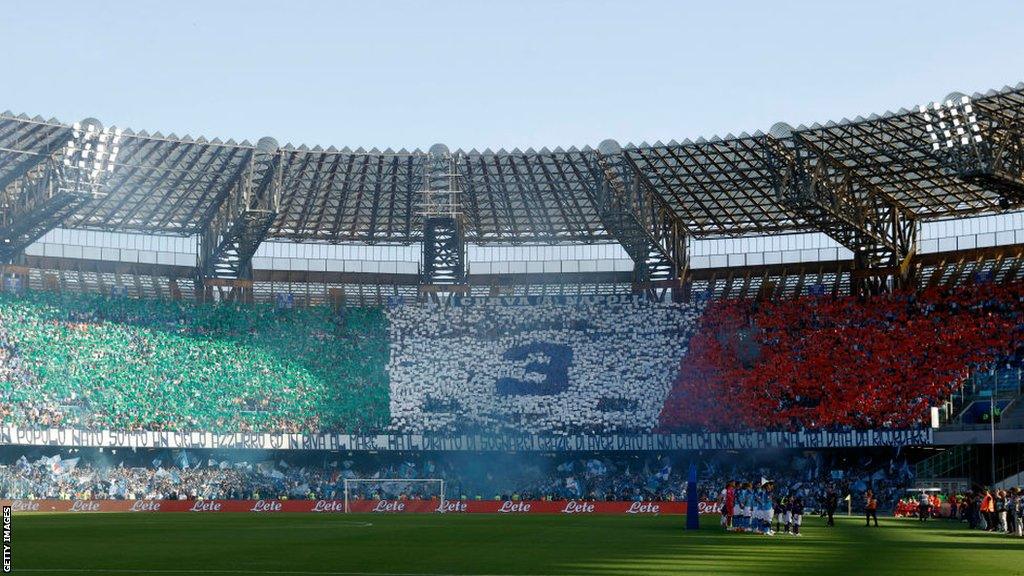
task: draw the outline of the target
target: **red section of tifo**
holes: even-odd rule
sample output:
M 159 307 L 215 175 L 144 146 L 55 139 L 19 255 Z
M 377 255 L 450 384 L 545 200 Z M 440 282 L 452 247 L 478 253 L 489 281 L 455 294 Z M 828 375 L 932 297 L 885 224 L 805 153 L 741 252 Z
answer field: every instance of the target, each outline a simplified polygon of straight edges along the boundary
M 682 360 L 679 376 L 660 414 L 660 431 L 698 430 L 725 431 L 849 428 L 861 429 L 914 428 L 927 422 L 929 408 L 958 388 L 974 367 L 989 365 L 1017 350 L 1022 340 L 1017 327 L 1024 305 L 1024 283 L 971 285 L 951 290 L 929 288 L 919 293 L 899 293 L 868 297 L 806 297 L 794 300 L 757 302 L 723 301 L 710 304 L 690 345 L 690 353 Z

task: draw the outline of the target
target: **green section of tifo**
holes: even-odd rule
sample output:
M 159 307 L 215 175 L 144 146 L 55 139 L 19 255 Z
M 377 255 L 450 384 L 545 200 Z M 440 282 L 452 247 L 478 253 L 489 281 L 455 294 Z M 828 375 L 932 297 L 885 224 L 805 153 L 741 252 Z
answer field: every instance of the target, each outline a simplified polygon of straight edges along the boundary
M 703 516 L 700 531 L 686 532 L 684 516 L 463 515 L 235 514 L 152 513 L 39 515 L 15 513 L 12 524 L 14 573 L 41 575 L 119 575 L 172 574 L 180 576 L 252 575 L 357 576 L 552 575 L 599 576 L 757 575 L 859 575 L 882 576 L 988 575 L 1015 576 L 1024 564 L 1024 547 L 1019 539 L 966 529 L 966 525 L 942 520 L 921 525 L 915 520 L 882 520 L 879 528 L 865 528 L 861 518 L 839 518 L 835 528 L 825 528 L 823 518 L 807 515 L 802 537 L 723 533 L 715 516 Z
M 128 429 L 236 431 L 301 431 L 321 429 L 351 432 L 380 428 L 388 423 L 387 320 L 380 309 L 346 309 L 342 315 L 326 307 L 279 310 L 267 305 L 212 305 L 71 294 L 33 292 L 24 296 L 0 295 L 0 322 L 8 340 L 0 396 L 9 406 L 0 412 L 6 422 L 40 427 L 57 418 L 58 424 L 103 429 Z

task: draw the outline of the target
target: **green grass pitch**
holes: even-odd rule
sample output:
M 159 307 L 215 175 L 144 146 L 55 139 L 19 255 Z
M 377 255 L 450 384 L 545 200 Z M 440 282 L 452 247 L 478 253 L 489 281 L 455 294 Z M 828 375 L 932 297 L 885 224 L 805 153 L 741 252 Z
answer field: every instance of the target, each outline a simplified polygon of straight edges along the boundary
M 41 575 L 159 574 L 187 576 L 247 574 L 257 575 L 348 575 L 352 576 L 415 575 L 670 575 L 674 574 L 749 575 L 800 574 L 942 575 L 1024 575 L 1024 540 L 967 530 L 961 525 L 939 520 L 922 525 L 912 520 L 883 519 L 881 528 L 864 528 L 859 518 L 840 518 L 837 528 L 825 528 L 820 517 L 807 517 L 804 537 L 729 534 L 719 530 L 716 517 L 704 517 L 701 531 L 684 532 L 684 517 L 435 515 L 403 515 L 219 514 L 21 514 L 13 517 L 13 573 Z

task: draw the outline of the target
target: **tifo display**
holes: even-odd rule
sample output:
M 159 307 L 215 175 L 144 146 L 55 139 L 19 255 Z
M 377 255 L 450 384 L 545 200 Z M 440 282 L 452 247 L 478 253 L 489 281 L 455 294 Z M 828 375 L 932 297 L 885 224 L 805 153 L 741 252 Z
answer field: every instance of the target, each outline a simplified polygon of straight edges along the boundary
M 263 305 L 211 305 L 39 292 L 0 296 L 0 421 L 23 428 L 237 432 L 435 433 L 440 434 L 513 432 L 548 435 L 751 430 L 904 429 L 924 426 L 929 407 L 957 388 L 972 371 L 1021 362 L 1017 318 L 1024 307 L 1024 286 L 1015 282 L 871 297 L 812 297 L 776 302 L 655 303 L 636 297 L 562 298 L 525 302 L 479 299 L 448 307 L 418 304 L 379 309 L 279 309 Z
M 392 349 L 389 367 L 392 424 L 395 429 L 410 432 L 474 430 L 512 430 L 531 433 L 608 433 L 651 430 L 655 425 L 677 368 L 672 359 L 683 357 L 704 307 L 700 304 L 653 303 L 633 296 L 516 306 L 489 300 L 480 305 L 451 307 L 401 306 L 388 311 Z

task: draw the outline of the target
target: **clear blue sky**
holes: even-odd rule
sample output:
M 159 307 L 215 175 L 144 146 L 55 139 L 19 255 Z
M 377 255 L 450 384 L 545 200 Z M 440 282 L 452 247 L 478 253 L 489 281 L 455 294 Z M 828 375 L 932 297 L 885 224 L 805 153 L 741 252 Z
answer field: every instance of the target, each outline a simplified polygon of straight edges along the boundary
M 0 108 L 72 122 L 92 115 L 107 124 L 161 132 L 254 140 L 270 134 L 282 143 L 423 148 L 440 141 L 455 149 L 595 144 L 610 136 L 623 143 L 690 138 L 768 129 L 774 122 L 808 123 L 911 106 L 943 97 L 953 89 L 969 93 L 1024 81 L 1024 2 L 828 2 L 484 1 L 200 1 L 7 0 L 0 9 L 0 42 L 4 49 Z

